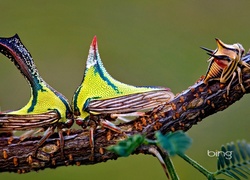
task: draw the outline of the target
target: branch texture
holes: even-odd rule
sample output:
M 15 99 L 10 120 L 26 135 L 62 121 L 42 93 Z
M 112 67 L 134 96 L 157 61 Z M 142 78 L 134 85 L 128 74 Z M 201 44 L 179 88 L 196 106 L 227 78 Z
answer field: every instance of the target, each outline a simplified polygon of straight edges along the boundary
M 23 173 L 40 170 L 47 168 L 55 168 L 60 166 L 75 165 L 83 165 L 94 164 L 118 158 L 116 154 L 106 150 L 105 148 L 111 145 L 115 145 L 118 141 L 126 138 L 123 134 L 119 134 L 106 129 L 98 129 L 95 134 L 95 149 L 94 160 L 90 160 L 91 150 L 89 143 L 89 130 L 74 130 L 72 129 L 64 134 L 65 140 L 64 153 L 65 157 L 61 157 L 58 134 L 54 133 L 38 150 L 36 157 L 31 156 L 35 146 L 41 137 L 32 137 L 20 142 L 19 137 L 0 137 L 0 172 L 14 172 Z M 154 139 L 155 131 L 159 130 L 164 134 L 170 131 L 182 130 L 187 131 L 195 124 L 201 121 L 208 116 L 225 109 L 243 97 L 244 93 L 243 93 L 238 81 L 238 76 L 233 81 L 230 89 L 229 96 L 227 96 L 227 85 L 221 84 L 217 81 L 212 81 L 208 84 L 204 84 L 201 78 L 193 85 L 175 97 L 170 103 L 173 109 L 168 112 L 165 106 L 156 107 L 153 111 L 147 112 L 147 116 L 140 117 L 135 120 L 118 126 L 126 132 L 127 135 L 139 134 L 143 134 L 150 139 Z M 242 67 L 242 74 L 243 84 L 246 90 L 246 94 L 250 92 L 250 71 Z M 141 146 L 133 153 L 137 154 L 139 153 L 150 154 L 149 147 L 147 146 Z M 248 53 L 242 60 L 248 63 L 250 62 L 250 56 Z

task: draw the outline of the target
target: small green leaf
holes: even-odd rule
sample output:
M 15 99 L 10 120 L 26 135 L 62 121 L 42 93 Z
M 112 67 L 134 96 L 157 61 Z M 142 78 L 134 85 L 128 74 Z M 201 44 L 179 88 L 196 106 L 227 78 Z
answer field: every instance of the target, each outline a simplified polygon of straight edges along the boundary
M 250 144 L 249 144 L 244 140 L 240 141 L 238 141 L 236 145 L 232 142 L 227 144 L 226 146 L 222 145 L 221 152 L 219 155 L 217 163 L 218 171 L 213 174 L 216 175 L 223 174 L 235 179 L 248 179 L 248 178 L 250 174 L 250 167 L 249 169 L 250 163 L 250 159 L 248 155 L 249 149 L 248 149 Z
M 233 149 L 232 149 L 234 153 L 236 159 L 239 164 L 241 161 L 240 156 L 238 150 L 237 150 L 235 145 L 232 146 Z
M 246 152 L 248 156 L 249 159 L 250 157 L 250 144 L 246 144 L 245 149 L 246 147 Z
M 145 139 L 144 136 L 137 134 L 132 136 L 131 136 L 124 140 L 119 142 L 117 145 L 115 145 L 107 147 L 107 150 L 114 152 L 120 156 L 125 157 L 129 156 L 135 149 L 143 143 Z
M 226 175 L 233 178 L 237 180 L 241 180 L 238 176 L 231 171 L 230 170 L 226 170 L 225 176 Z
M 225 168 L 225 164 L 224 157 L 220 155 L 219 155 L 218 159 L 218 163 L 217 164 L 218 170 L 223 169 Z
M 248 179 L 248 178 L 245 174 L 240 171 L 236 169 L 232 168 L 231 171 L 233 171 L 239 175 L 246 179 Z
M 230 162 L 231 158 L 230 159 L 226 158 L 225 157 L 226 152 L 227 154 L 227 150 L 225 146 L 223 145 L 222 144 L 221 150 L 223 153 L 222 155 L 220 152 L 219 157 L 223 159 L 226 165 L 226 166 L 230 166 Z M 223 168 L 224 168 L 224 167 L 223 166 Z
M 246 141 L 244 140 L 240 141 L 237 142 L 239 149 L 240 154 L 243 160 L 247 159 L 247 156 L 245 152 Z
M 233 149 L 234 143 L 232 142 L 227 144 L 228 151 L 229 151 L 233 152 L 234 148 Z M 236 154 L 232 153 L 231 162 L 233 165 L 236 163 L 235 155 Z
M 175 131 L 177 132 L 171 132 L 164 135 L 157 131 L 155 135 L 159 146 L 160 146 L 164 149 L 172 156 L 178 154 L 184 154 L 184 153 L 190 146 L 192 141 L 190 137 L 187 136 L 184 132 L 180 131 Z

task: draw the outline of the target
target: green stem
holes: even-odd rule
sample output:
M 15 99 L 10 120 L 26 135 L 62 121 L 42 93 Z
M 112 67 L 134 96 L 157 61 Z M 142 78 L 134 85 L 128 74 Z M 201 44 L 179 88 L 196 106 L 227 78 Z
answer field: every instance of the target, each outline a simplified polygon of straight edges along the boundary
M 156 145 L 155 144 L 156 141 L 149 140 L 147 139 L 146 143 L 151 144 L 153 144 L 154 145 L 150 147 L 149 150 L 150 153 L 156 156 L 162 166 L 167 177 L 168 179 L 170 173 L 171 180 L 179 180 L 179 178 L 177 174 L 173 164 L 168 153 L 168 152 L 161 148 Z
M 148 145 L 156 145 L 157 147 L 157 141 L 156 140 L 152 140 L 144 138 L 146 139 L 144 140 L 143 144 Z
M 179 178 L 177 174 L 176 175 L 176 171 L 174 167 L 171 159 L 170 158 L 168 153 L 166 153 L 166 155 L 164 159 L 164 161 L 166 165 L 169 172 L 170 176 L 172 180 L 179 180 Z
M 186 155 L 184 154 L 177 154 L 187 162 L 190 164 L 204 175 L 210 180 L 211 180 L 215 179 L 213 174 L 206 169 L 195 161 Z

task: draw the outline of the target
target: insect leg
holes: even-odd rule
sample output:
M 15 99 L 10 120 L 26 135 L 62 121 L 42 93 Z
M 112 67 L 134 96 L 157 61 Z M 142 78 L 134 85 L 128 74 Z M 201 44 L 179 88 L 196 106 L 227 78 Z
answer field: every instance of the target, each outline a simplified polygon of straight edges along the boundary
M 250 69 L 250 65 L 247 63 L 243 61 L 241 61 L 241 64 L 247 68 Z
M 144 116 L 145 114 L 145 112 L 133 112 L 131 113 L 117 114 L 114 113 L 112 114 L 111 115 L 112 118 L 116 118 L 119 117 L 117 118 L 121 117 L 134 116 Z
M 36 132 L 34 133 L 35 130 L 34 129 L 32 130 L 27 131 L 21 135 L 19 139 L 21 140 L 19 141 L 23 141 L 27 138 L 30 137 L 35 134 L 38 132 Z M 41 129 L 43 129 L 42 127 Z
M 244 94 L 246 91 L 242 83 L 242 77 L 241 68 L 239 67 L 237 67 L 237 70 L 239 83 L 241 86 L 241 88 Z
M 48 127 L 48 128 L 45 132 L 43 136 L 36 145 L 36 147 L 33 153 L 33 156 L 36 156 L 37 151 L 40 146 L 52 135 L 54 131 L 54 127 L 52 126 Z
M 119 114 L 113 113 L 109 116 L 114 119 L 115 119 L 117 118 L 122 121 L 126 123 L 132 121 L 128 118 L 125 117 L 130 117 L 137 116 L 135 117 L 140 116 L 144 116 L 145 114 L 145 112 L 130 112 L 132 113 L 127 113 Z
M 89 144 L 91 149 L 91 153 L 90 158 L 89 156 L 90 161 L 94 161 L 94 142 L 95 144 L 94 139 L 94 133 L 97 127 L 97 125 L 95 121 L 94 120 L 90 120 L 89 123 L 89 128 L 90 126 L 89 131 Z
M 61 158 L 65 159 L 64 158 L 64 152 L 63 147 L 64 149 L 64 143 L 63 130 L 61 128 L 57 128 L 58 133 L 60 141 L 61 156 Z
M 100 122 L 101 126 L 105 128 L 109 129 L 115 132 L 122 134 L 126 137 L 128 137 L 126 133 L 121 129 L 114 124 L 107 120 L 103 119 L 101 119 Z
M 115 132 L 119 133 L 123 133 L 123 131 L 118 127 L 114 124 L 104 119 L 101 119 L 100 122 L 101 126 L 105 128 L 107 128 Z
M 92 161 L 94 161 L 94 135 L 95 127 L 90 127 L 89 134 L 89 142 L 91 149 L 91 154 L 89 159 Z
M 235 71 L 232 75 L 232 77 L 227 87 L 227 97 L 229 94 L 229 89 L 230 91 L 231 84 L 236 75 Z

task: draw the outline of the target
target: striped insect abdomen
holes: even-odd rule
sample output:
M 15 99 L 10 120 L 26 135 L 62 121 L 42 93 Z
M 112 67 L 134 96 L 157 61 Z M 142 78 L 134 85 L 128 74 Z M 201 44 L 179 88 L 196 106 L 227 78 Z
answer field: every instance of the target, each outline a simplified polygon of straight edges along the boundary
M 210 63 L 210 64 L 205 77 L 204 79 L 204 83 L 206 83 L 211 79 L 213 79 L 220 78 L 223 71 L 223 68 L 217 64 L 213 59 Z

